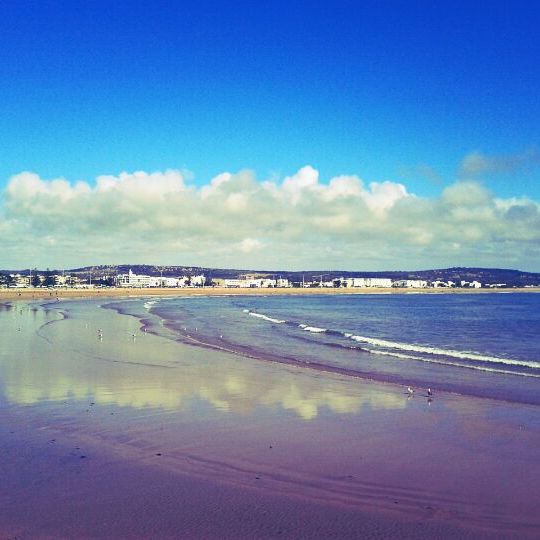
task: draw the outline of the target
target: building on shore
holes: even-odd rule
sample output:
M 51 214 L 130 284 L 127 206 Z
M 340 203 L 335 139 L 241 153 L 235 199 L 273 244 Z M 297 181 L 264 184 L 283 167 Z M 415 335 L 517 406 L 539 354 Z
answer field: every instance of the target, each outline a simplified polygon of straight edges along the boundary
M 30 287 L 31 285 L 31 280 L 30 276 L 27 276 L 19 274 L 10 274 L 9 276 L 11 284 L 10 286 L 16 288 L 23 288 Z
M 256 278 L 252 276 L 246 276 L 242 279 L 227 279 L 223 280 L 223 286 L 227 288 L 274 288 L 279 287 L 281 288 L 290 286 L 288 279 L 278 278 L 280 279 L 260 278 Z
M 470 282 L 469 281 L 461 280 L 460 285 L 461 287 L 466 288 L 481 288 L 482 286 L 483 285 L 479 282 L 475 280 Z
M 120 274 L 116 276 L 116 283 L 118 287 L 156 288 L 159 287 L 167 288 L 192 287 L 203 287 L 206 282 L 206 277 L 203 275 L 191 276 L 185 276 L 178 278 L 172 277 L 152 276 L 132 273 L 131 268 L 127 274 Z
M 117 285 L 120 287 L 159 287 L 160 283 L 160 278 L 146 275 L 141 275 L 133 273 L 131 268 L 127 274 L 119 274 L 117 277 Z
M 189 279 L 189 285 L 193 287 L 202 287 L 206 285 L 207 280 L 205 276 L 201 274 L 202 275 L 191 276 Z
M 393 284 L 392 280 L 388 278 L 381 278 L 359 277 L 351 277 L 353 278 L 341 279 L 342 286 L 356 288 L 368 288 L 372 287 L 381 288 L 391 288 Z
M 428 288 L 428 282 L 424 280 L 411 280 L 405 279 L 407 280 L 397 280 L 393 282 L 393 287 L 398 288 Z

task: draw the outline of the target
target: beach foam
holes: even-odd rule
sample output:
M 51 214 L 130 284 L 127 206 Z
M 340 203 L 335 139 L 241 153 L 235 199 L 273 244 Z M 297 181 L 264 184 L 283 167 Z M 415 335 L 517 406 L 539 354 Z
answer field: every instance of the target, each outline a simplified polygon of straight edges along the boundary
M 357 335 L 347 334 L 342 335 L 355 341 L 389 349 L 396 349 L 406 351 L 457 358 L 469 361 L 476 361 L 498 363 L 517 366 L 533 368 L 540 368 L 540 362 L 512 359 L 485 355 L 469 352 L 465 352 L 448 349 L 396 342 Z
M 462 368 L 472 369 L 480 371 L 495 373 L 507 375 L 513 375 L 534 378 L 540 378 L 540 375 L 533 374 L 501 369 L 461 363 L 457 362 L 447 361 L 424 357 L 389 351 L 385 351 L 373 349 L 368 352 L 378 355 L 390 356 L 394 358 L 408 359 L 423 362 Z

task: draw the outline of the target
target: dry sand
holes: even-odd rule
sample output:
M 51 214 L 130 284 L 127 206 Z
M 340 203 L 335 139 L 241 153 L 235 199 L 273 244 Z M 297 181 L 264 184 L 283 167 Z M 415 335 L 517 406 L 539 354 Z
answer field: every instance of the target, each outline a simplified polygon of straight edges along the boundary
M 115 297 L 164 296 L 202 296 L 243 295 L 304 295 L 323 294 L 327 295 L 346 294 L 475 294 L 502 293 L 540 293 L 540 287 L 502 289 L 489 288 L 473 289 L 425 288 L 420 289 L 408 288 L 263 288 L 238 288 L 208 287 L 206 288 L 105 288 L 83 289 L 67 289 L 63 288 L 53 289 L 32 288 L 0 289 L 0 300 L 31 300 L 45 298 L 92 298 Z

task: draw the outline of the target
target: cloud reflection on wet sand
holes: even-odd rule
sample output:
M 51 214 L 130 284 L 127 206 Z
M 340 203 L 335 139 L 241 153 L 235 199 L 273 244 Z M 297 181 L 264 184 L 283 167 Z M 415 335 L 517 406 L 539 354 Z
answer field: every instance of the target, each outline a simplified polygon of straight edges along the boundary
M 334 375 L 319 377 L 295 368 L 270 365 L 244 358 L 240 359 L 214 351 L 203 351 L 149 335 L 140 335 L 136 340 L 130 339 L 132 330 L 138 332 L 137 322 L 129 317 L 119 316 L 108 310 L 99 310 L 105 337 L 102 341 L 96 338 L 97 321 L 85 322 L 84 318 L 72 318 L 41 326 L 48 320 L 45 314 L 29 310 L 22 314 L 15 314 L 1 332 L 9 332 L 12 325 L 21 323 L 26 327 L 21 334 L 10 333 L 10 354 L 0 357 L 4 399 L 13 404 L 30 405 L 46 401 L 77 400 L 92 400 L 97 403 L 137 408 L 160 408 L 171 411 L 189 410 L 195 400 L 206 402 L 219 411 L 247 415 L 258 407 L 280 408 L 294 413 L 304 420 L 315 419 L 324 408 L 336 414 L 359 414 L 365 406 L 371 409 L 403 409 L 406 405 L 406 399 L 394 391 L 384 390 L 356 381 L 352 383 Z

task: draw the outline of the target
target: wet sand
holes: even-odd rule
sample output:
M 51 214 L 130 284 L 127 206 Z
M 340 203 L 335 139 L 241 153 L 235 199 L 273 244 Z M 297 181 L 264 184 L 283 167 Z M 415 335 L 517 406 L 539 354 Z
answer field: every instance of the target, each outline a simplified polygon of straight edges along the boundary
M 193 347 L 141 332 L 139 320 L 99 307 L 100 300 L 51 303 L 47 310 L 24 301 L 0 310 L 0 437 L 2 452 L 0 467 L 0 538 L 151 538 L 537 538 L 540 534 L 540 475 L 537 461 L 540 444 L 539 408 L 440 393 L 430 402 L 421 390 L 410 400 L 401 387 L 283 365 L 277 365 Z M 68 315 L 64 319 L 56 311 L 57 306 Z

